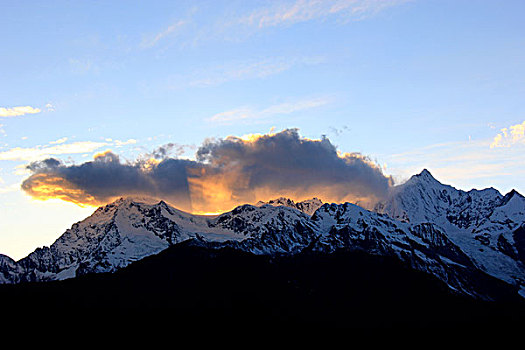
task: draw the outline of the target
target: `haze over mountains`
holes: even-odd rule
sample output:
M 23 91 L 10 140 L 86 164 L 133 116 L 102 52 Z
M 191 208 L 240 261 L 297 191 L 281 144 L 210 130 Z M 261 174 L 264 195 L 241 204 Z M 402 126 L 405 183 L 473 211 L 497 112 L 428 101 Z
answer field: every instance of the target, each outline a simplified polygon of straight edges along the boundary
M 512 294 L 525 296 L 525 198 L 514 190 L 504 196 L 494 189 L 462 191 L 441 183 L 425 170 L 402 185 L 392 187 L 387 199 L 377 204 L 373 212 L 351 203 L 338 204 L 322 203 L 318 198 L 298 203 L 286 198 L 280 198 L 264 203 L 242 205 L 229 212 L 214 216 L 192 215 L 179 210 L 163 201 L 140 198 L 123 198 L 99 208 L 88 218 L 75 224 L 49 247 L 40 248 L 19 261 L 15 261 L 6 256 L 0 256 L 0 283 L 11 283 L 62 280 L 92 273 L 117 271 L 135 262 L 184 242 L 213 250 L 227 248 L 251 254 L 268 256 L 293 255 L 305 252 L 327 254 L 343 251 L 357 251 L 372 255 L 394 258 L 445 283 L 452 291 L 481 299 L 497 299 L 502 286 Z

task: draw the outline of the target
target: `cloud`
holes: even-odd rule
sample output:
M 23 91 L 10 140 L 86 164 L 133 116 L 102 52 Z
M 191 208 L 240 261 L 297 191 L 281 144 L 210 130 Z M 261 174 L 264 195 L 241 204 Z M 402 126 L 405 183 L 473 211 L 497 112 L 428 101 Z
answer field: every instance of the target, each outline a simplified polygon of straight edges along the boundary
M 326 137 L 316 140 L 301 137 L 296 129 L 288 129 L 277 133 L 206 140 L 196 152 L 196 160 L 176 159 L 167 156 L 167 145 L 156 150 L 151 158 L 140 158 L 133 162 L 122 163 L 116 154 L 109 151 L 95 156 L 94 160 L 78 165 L 66 165 L 54 158 L 31 163 L 28 167 L 32 174 L 22 184 L 23 191 L 38 199 L 58 198 L 82 205 L 101 205 L 121 196 L 147 196 L 161 198 L 184 210 L 195 212 L 217 212 L 231 209 L 237 205 L 265 200 L 278 196 L 285 196 L 298 200 L 317 196 L 326 201 L 340 202 L 345 201 L 359 202 L 364 205 L 374 203 L 385 195 L 392 182 L 391 178 L 384 175 L 378 165 L 359 153 L 340 153 Z
M 297 1 L 277 2 L 272 4 L 274 5 L 258 8 L 247 15 L 241 16 L 238 20 L 239 23 L 260 28 L 287 25 L 325 18 L 336 17 L 344 21 L 353 20 L 358 20 L 372 16 L 390 7 L 408 2 L 405 0 L 325 0 L 321 1 L 317 0 L 295 0 Z
M 0 161 L 36 161 L 45 158 L 58 155 L 90 153 L 94 152 L 104 147 L 113 147 L 120 148 L 127 145 L 137 144 L 137 140 L 131 139 L 124 141 L 110 139 L 106 139 L 105 142 L 81 141 L 67 143 L 68 139 L 67 136 L 54 141 L 50 141 L 48 145 L 43 146 L 39 145 L 32 147 L 17 147 L 9 149 L 0 153 Z
M 339 136 L 346 132 L 347 132 L 351 129 L 348 126 L 344 125 L 343 126 L 339 128 L 335 127 L 329 127 L 331 134 L 332 132 L 335 136 Z
M 17 106 L 19 107 L 14 107 L 8 108 L 0 107 L 0 117 L 11 117 L 22 116 L 28 114 L 36 114 L 41 112 L 41 109 L 32 107 L 30 106 Z
M 221 40 L 231 42 L 238 42 L 246 39 L 269 28 L 286 27 L 301 23 L 317 20 L 322 21 L 336 21 L 343 23 L 369 18 L 389 8 L 408 2 L 413 0 L 285 0 L 281 1 L 246 2 L 239 6 L 235 2 L 225 7 L 222 12 L 213 7 L 191 6 L 186 14 L 154 34 L 145 36 L 140 44 L 140 49 L 150 49 L 158 46 L 162 42 L 171 44 L 177 42 L 181 47 L 194 46 L 201 42 Z
M 212 122 L 227 123 L 245 121 L 264 120 L 277 115 L 284 115 L 293 113 L 299 111 L 320 107 L 329 103 L 331 99 L 324 97 L 319 97 L 317 98 L 300 100 L 293 102 L 289 102 L 273 105 L 259 111 L 249 107 L 241 107 L 231 110 L 215 114 L 208 119 Z
M 490 148 L 505 147 L 509 147 L 516 144 L 525 144 L 525 120 L 523 123 L 510 126 L 509 128 L 505 128 L 501 129 L 501 133 L 497 134 L 494 138 L 492 144 L 491 142 Z
M 59 140 L 48 142 L 51 144 L 60 144 L 65 142 L 69 139 L 66 137 L 65 137 L 58 139 Z
M 84 74 L 90 71 L 98 71 L 98 67 L 94 62 L 92 59 L 85 59 L 69 58 L 68 62 L 70 68 L 73 73 L 78 74 Z M 52 105 L 51 108 L 53 108 Z
M 126 145 L 135 144 L 137 143 L 137 140 L 133 139 L 129 139 L 125 141 L 115 140 L 114 142 L 116 146 L 117 147 L 121 147 Z
M 151 152 L 145 154 L 143 158 L 148 159 L 163 160 L 168 158 L 173 154 L 177 157 L 183 154 L 187 150 L 185 149 L 192 146 L 185 145 L 181 145 L 173 143 L 168 143 L 158 147 Z
M 156 46 L 158 42 L 165 38 L 175 34 L 178 30 L 188 24 L 188 20 L 178 20 L 156 34 L 150 37 L 143 40 L 141 46 L 143 48 L 150 48 Z
M 325 56 L 308 56 L 268 57 L 260 59 L 230 60 L 229 61 L 200 68 L 162 78 L 160 84 L 163 88 L 171 90 L 180 90 L 190 88 L 202 88 L 213 87 L 233 82 L 239 82 L 247 80 L 264 79 L 298 68 L 317 65 L 326 62 Z
M 23 161 L 33 161 L 55 155 L 73 154 L 91 152 L 109 145 L 108 143 L 100 142 L 84 141 L 69 143 L 59 143 L 56 141 L 63 141 L 62 140 L 53 141 L 57 145 L 49 146 L 38 146 L 25 148 L 19 147 L 13 148 L 6 151 L 0 152 L 0 160 Z
M 523 165 L 523 150 L 518 147 L 507 148 L 503 147 L 489 147 L 493 141 L 490 137 L 485 139 L 476 139 L 439 143 L 411 149 L 405 152 L 396 154 L 378 155 L 381 160 L 388 163 L 388 173 L 396 175 L 395 183 L 401 183 L 412 175 L 419 172 L 425 168 L 429 169 L 435 177 L 444 183 L 453 185 L 463 189 L 495 187 L 504 192 L 514 188 L 522 192 L 519 188 L 520 184 L 515 183 L 514 178 L 519 175 L 525 175 L 525 169 Z
M 313 65 L 321 63 L 324 59 L 321 57 L 272 57 L 259 60 L 238 61 L 220 65 L 192 73 L 189 85 L 195 87 L 203 87 L 214 86 L 233 81 L 240 81 L 250 79 L 261 79 L 287 71 L 294 67 L 301 66 Z
M 97 205 L 105 203 L 120 196 L 140 195 L 157 196 L 163 195 L 176 200 L 183 208 L 188 208 L 190 204 L 188 196 L 187 170 L 192 168 L 193 162 L 184 160 L 168 159 L 153 166 L 155 167 L 146 167 L 146 162 L 138 162 L 131 164 L 122 163 L 117 155 L 109 151 L 95 155 L 94 160 L 78 165 L 67 166 L 58 160 L 53 158 L 31 163 L 28 168 L 33 174 L 22 183 L 22 189 L 31 196 L 42 200 L 56 198 L 82 205 Z

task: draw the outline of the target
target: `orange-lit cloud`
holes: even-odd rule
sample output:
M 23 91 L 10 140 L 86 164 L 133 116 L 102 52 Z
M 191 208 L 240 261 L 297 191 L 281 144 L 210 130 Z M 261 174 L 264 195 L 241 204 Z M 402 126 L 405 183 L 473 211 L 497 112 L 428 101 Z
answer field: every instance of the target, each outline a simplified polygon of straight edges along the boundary
M 22 187 L 25 191 L 33 197 L 40 200 L 44 200 L 56 198 L 83 206 L 89 205 L 94 206 L 100 204 L 95 198 L 62 177 L 49 174 L 41 173 L 32 175 L 32 180 L 29 187 L 27 182 L 22 185 Z
M 166 157 L 160 150 L 132 163 L 122 163 L 117 155 L 110 151 L 95 155 L 94 160 L 80 165 L 65 165 L 54 158 L 32 163 L 27 167 L 33 174 L 23 182 L 23 189 L 33 197 L 42 199 L 57 198 L 79 204 L 96 205 L 105 203 L 121 196 L 146 196 L 164 199 L 180 209 L 197 213 L 227 211 L 238 205 L 283 196 L 296 200 L 318 197 L 327 202 L 358 202 L 363 205 L 371 205 L 384 196 L 392 182 L 391 178 L 384 175 L 378 165 L 359 153 L 339 153 L 327 138 L 316 140 L 301 137 L 296 129 L 289 129 L 276 133 L 260 134 L 205 141 L 197 151 L 195 161 Z

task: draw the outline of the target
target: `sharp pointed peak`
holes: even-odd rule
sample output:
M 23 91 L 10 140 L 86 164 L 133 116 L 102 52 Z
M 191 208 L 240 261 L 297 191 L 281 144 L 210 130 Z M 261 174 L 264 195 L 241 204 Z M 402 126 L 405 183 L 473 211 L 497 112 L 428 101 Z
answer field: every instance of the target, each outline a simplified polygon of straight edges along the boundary
M 422 181 L 427 182 L 435 183 L 439 183 L 439 181 L 434 178 L 430 171 L 425 168 L 418 174 L 413 175 L 409 180 L 408 182 L 411 183 L 417 182 L 418 183 Z
M 415 176 L 426 177 L 430 177 L 434 178 L 433 177 L 429 170 L 425 168 L 420 172 L 420 173 Z
M 502 205 L 504 205 L 508 203 L 512 198 L 516 197 L 521 199 L 525 199 L 525 197 L 514 189 L 513 189 L 505 195 L 502 199 Z
M 507 195 L 513 196 L 516 195 L 522 198 L 525 198 L 525 197 L 516 190 L 514 189 L 512 189 Z

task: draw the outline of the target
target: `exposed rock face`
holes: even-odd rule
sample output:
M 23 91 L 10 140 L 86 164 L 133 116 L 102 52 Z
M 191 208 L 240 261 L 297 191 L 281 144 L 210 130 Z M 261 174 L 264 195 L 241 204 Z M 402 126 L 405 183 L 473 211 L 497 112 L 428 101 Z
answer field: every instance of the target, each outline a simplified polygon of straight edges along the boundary
M 275 206 L 285 206 L 297 209 L 302 212 L 310 216 L 314 214 L 317 209 L 323 205 L 323 203 L 319 198 L 314 198 L 296 203 L 292 200 L 284 197 L 279 197 L 281 198 L 274 199 L 267 202 L 263 202 L 261 201 L 256 204 L 256 206 L 270 205 Z
M 481 298 L 490 298 L 482 285 L 482 274 L 488 274 L 515 286 L 525 295 L 525 198 L 515 191 L 503 196 L 493 189 L 465 192 L 437 182 L 426 170 L 404 184 L 393 188 L 388 198 L 376 206 L 376 211 L 370 211 L 353 204 L 323 204 L 317 199 L 296 203 L 284 197 L 256 205 L 242 205 L 229 212 L 216 216 L 192 215 L 181 211 L 162 201 L 154 202 L 130 198 L 120 200 L 99 208 L 88 218 L 75 224 L 49 247 L 39 248 L 18 263 L 5 256 L 0 256 L 0 283 L 12 283 L 64 279 L 95 272 L 111 272 L 185 241 L 191 241 L 211 247 L 228 247 L 259 255 L 293 254 L 305 251 L 331 253 L 341 249 L 397 258 L 418 270 L 434 275 L 459 292 Z

